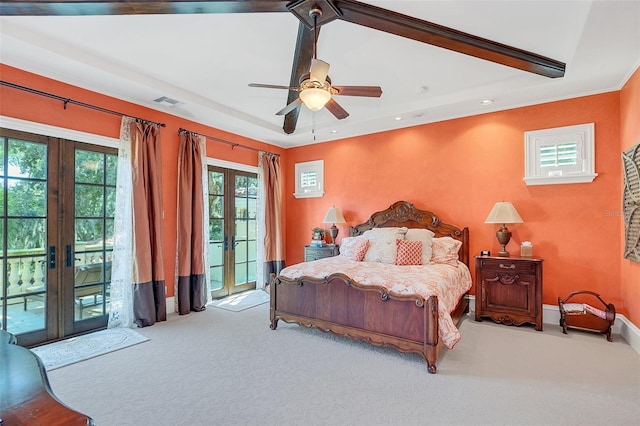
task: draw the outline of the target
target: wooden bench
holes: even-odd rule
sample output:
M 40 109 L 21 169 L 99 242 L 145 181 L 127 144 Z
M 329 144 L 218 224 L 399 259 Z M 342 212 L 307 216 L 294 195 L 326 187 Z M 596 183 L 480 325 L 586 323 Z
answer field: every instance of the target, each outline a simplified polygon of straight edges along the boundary
M 56 426 L 95 425 L 91 418 L 68 407 L 57 398 L 50 387 L 45 369 L 40 359 L 31 351 L 23 347 L 10 343 L 16 341 L 13 336 L 5 331 L 0 331 L 0 368 L 2 372 L 0 376 L 0 417 L 0 424 L 4 426 L 39 425 Z

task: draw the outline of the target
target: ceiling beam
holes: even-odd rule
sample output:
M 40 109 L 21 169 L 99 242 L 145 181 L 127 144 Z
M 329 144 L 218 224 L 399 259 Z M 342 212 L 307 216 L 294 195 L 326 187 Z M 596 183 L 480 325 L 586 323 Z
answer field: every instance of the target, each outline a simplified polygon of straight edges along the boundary
M 0 16 L 64 16 L 87 15 L 126 15 L 149 14 L 192 14 L 215 13 L 251 13 L 274 12 L 288 12 L 286 5 L 291 1 L 265 0 L 260 1 L 250 0 L 240 0 L 236 1 L 222 0 L 157 1 L 105 0 L 95 0 L 91 1 L 79 0 L 55 1 L 20 1 L 11 0 L 0 2 Z
M 546 57 L 436 24 L 353 0 L 334 0 L 333 4 L 340 12 L 338 19 L 443 48 L 540 75 L 552 78 L 563 77 L 565 72 L 566 64 Z

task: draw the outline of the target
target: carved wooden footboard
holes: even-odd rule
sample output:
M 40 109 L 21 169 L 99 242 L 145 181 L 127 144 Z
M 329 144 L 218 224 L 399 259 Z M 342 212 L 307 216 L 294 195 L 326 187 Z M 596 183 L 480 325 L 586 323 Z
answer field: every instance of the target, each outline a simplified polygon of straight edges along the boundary
M 436 373 L 436 362 L 442 345 L 438 336 L 438 300 L 435 295 L 426 299 L 417 295 L 396 295 L 379 286 L 361 285 L 342 273 L 336 273 L 322 279 L 303 277 L 291 279 L 280 276 L 273 279 L 270 288 L 271 299 L 270 312 L 271 328 L 276 329 L 279 320 L 316 328 L 354 339 L 364 340 L 376 345 L 393 347 L 403 352 L 421 353 L 427 362 L 429 373 Z M 468 228 L 461 229 L 444 223 L 432 212 L 417 209 L 410 203 L 399 201 L 383 211 L 374 213 L 367 222 L 351 228 L 350 235 L 358 235 L 368 229 L 375 227 L 405 226 L 409 228 L 424 228 L 432 230 L 436 237 L 450 236 L 462 242 L 458 258 L 468 266 Z M 455 325 L 468 309 L 468 300 L 464 295 L 451 315 Z
M 419 296 L 397 296 L 387 293 L 384 288 L 375 286 L 362 286 L 343 274 L 334 274 L 322 280 L 303 276 L 293 281 L 279 276 L 271 287 L 271 328 L 275 330 L 279 319 L 289 322 L 295 322 L 308 327 L 312 326 L 339 335 L 367 341 L 375 345 L 391 346 L 403 352 L 414 352 L 422 354 L 428 363 L 428 371 L 435 374 L 438 351 L 438 298 L 434 296 L 426 300 Z

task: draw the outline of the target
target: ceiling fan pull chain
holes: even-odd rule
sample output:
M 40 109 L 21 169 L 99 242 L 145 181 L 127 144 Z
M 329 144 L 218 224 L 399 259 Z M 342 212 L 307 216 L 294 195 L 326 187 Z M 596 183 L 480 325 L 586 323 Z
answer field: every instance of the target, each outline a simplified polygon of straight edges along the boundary
M 312 128 L 313 140 L 315 143 L 316 139 L 316 134 L 315 130 L 316 126 L 316 114 L 314 111 L 312 114 Z

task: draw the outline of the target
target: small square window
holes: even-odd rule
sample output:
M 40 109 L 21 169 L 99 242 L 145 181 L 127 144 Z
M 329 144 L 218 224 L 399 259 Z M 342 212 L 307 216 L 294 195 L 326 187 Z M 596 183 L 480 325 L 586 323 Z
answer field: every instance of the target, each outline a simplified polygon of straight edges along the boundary
M 524 180 L 527 185 L 535 185 L 591 182 L 597 176 L 595 172 L 594 143 L 594 123 L 525 132 L 525 173 Z
M 317 160 L 308 162 L 298 163 L 295 164 L 295 191 L 294 196 L 297 198 L 302 198 L 321 197 L 324 195 L 323 186 L 323 178 L 324 160 Z

